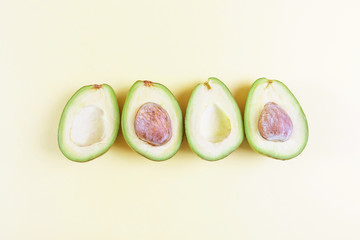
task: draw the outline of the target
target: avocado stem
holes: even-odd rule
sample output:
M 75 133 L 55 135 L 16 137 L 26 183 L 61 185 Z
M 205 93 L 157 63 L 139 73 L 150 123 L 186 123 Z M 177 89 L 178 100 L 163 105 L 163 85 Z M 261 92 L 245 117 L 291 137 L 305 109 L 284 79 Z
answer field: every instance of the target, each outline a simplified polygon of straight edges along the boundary
M 211 88 L 211 87 L 209 83 L 209 81 L 205 81 L 207 82 L 204 82 L 204 84 L 208 89 L 209 91 Z

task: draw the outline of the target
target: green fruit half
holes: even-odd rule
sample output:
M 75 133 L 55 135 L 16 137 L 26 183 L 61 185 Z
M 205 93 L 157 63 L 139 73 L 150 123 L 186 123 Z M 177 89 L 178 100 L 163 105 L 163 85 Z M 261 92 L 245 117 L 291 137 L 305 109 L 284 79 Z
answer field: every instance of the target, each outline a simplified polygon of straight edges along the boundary
M 308 138 L 308 124 L 304 113 L 298 101 L 288 88 L 281 82 L 277 80 L 271 80 L 264 78 L 260 78 L 253 83 L 248 95 L 245 108 L 244 121 L 246 137 L 250 145 L 255 151 L 273 158 L 284 160 L 293 158 L 299 155 L 306 146 Z
M 130 89 L 125 101 L 122 113 L 121 125 L 124 138 L 128 145 L 134 150 L 145 157 L 151 160 L 165 160 L 170 158 L 179 150 L 183 137 L 183 119 L 181 110 L 177 101 L 169 89 L 159 83 L 155 83 L 150 81 L 136 81 Z
M 71 98 L 66 105 L 64 109 L 60 120 L 58 132 L 58 144 L 63 154 L 69 159 L 74 161 L 83 162 L 96 158 L 107 151 L 115 141 L 119 128 L 120 118 L 116 95 L 111 87 L 106 84 L 101 85 L 93 85 L 85 86 L 78 90 Z
M 190 148 L 200 157 L 207 160 L 218 160 L 225 157 L 239 147 L 243 139 L 243 129 L 241 113 L 237 104 L 231 93 L 224 83 L 217 78 L 211 77 L 208 81 L 202 84 L 198 84 L 193 91 L 186 110 L 185 123 L 186 135 Z

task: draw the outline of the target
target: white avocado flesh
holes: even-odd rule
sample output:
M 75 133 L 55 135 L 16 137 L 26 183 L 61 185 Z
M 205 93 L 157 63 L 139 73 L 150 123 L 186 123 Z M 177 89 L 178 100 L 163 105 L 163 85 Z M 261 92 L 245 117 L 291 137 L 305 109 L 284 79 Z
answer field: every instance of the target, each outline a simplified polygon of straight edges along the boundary
M 134 151 L 151 160 L 155 160 L 159 161 L 171 158 L 179 149 L 182 141 L 184 132 L 183 127 L 183 119 L 181 110 L 177 101 L 171 92 L 162 84 L 149 81 L 136 81 L 130 89 L 125 101 L 122 113 L 121 125 L 124 138 L 127 143 Z M 141 129 L 144 131 L 149 130 L 149 132 L 143 132 L 144 136 L 150 133 L 153 124 L 160 124 L 162 120 L 157 118 L 157 116 L 143 116 L 143 118 L 137 118 L 139 112 L 143 112 L 144 106 L 155 107 L 161 110 L 163 114 L 167 116 L 168 125 L 166 126 L 168 131 L 166 140 L 156 145 L 146 141 L 138 136 L 140 134 L 135 131 L 136 124 L 136 120 L 140 121 L 144 119 L 149 120 L 147 125 Z M 146 110 L 144 114 L 148 114 L 150 112 Z
M 260 78 L 254 82 L 249 92 L 246 103 L 244 118 L 245 131 L 247 139 L 250 145 L 255 151 L 274 158 L 284 160 L 294 158 L 302 152 L 306 145 L 308 138 L 308 124 L 304 113 L 298 101 L 288 88 L 281 82 L 277 80 L 269 80 L 265 78 Z M 288 136 L 280 141 L 276 136 L 271 138 L 265 139 L 259 129 L 259 120 L 265 106 L 270 104 L 275 105 L 282 111 L 286 113 L 291 120 L 290 123 L 291 131 L 286 133 Z M 279 121 L 270 117 L 269 120 L 271 124 L 278 124 Z M 276 129 L 281 129 L 282 126 L 272 126 Z
M 187 107 L 185 119 L 185 127 L 186 135 L 190 148 L 200 157 L 207 160 L 218 160 L 225 157 L 239 147 L 243 139 L 243 128 L 241 114 L 238 106 L 231 93 L 224 83 L 218 79 L 211 77 L 206 83 L 197 85 L 193 91 Z
M 116 139 L 119 128 L 120 119 L 118 106 L 116 96 L 112 88 L 106 84 L 101 85 L 95 85 L 85 86 L 78 90 L 67 103 L 63 111 L 60 121 L 58 135 L 58 140 L 59 146 L 64 155 L 71 160 L 82 162 L 96 158 L 108 150 Z

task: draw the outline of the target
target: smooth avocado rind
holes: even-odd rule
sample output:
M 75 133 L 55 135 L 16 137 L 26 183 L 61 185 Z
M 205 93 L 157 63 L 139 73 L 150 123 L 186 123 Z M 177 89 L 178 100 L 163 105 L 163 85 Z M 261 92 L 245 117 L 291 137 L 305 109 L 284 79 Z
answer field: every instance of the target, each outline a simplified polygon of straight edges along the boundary
M 271 80 L 264 78 L 260 78 L 254 82 L 249 92 L 246 103 L 245 108 L 244 118 L 245 134 L 250 146 L 257 152 L 276 159 L 285 160 L 293 158 L 299 155 L 304 149 L 308 140 L 308 125 L 306 117 L 298 101 L 285 84 L 277 80 Z
M 120 123 L 120 118 L 116 95 L 112 87 L 106 84 L 99 85 L 95 84 L 82 87 L 73 95 L 67 103 L 62 113 L 59 124 L 58 133 L 58 145 L 63 154 L 70 160 L 80 162 L 85 162 L 93 159 L 105 153 L 112 145 L 116 139 Z
M 204 83 L 198 84 L 194 89 L 188 103 L 185 119 L 185 129 L 187 140 L 192 151 L 205 160 L 219 160 L 227 156 L 237 148 L 238 148 L 242 141 L 244 136 L 242 119 L 240 111 L 238 106 L 230 91 L 223 82 L 216 78 L 211 77 Z
M 122 113 L 121 125 L 124 138 L 128 145 L 135 151 L 141 155 L 151 160 L 161 161 L 171 158 L 179 149 L 182 141 L 184 132 L 183 125 L 183 116 L 179 105 L 173 94 L 162 84 L 149 81 L 136 81 L 130 89 L 125 101 Z

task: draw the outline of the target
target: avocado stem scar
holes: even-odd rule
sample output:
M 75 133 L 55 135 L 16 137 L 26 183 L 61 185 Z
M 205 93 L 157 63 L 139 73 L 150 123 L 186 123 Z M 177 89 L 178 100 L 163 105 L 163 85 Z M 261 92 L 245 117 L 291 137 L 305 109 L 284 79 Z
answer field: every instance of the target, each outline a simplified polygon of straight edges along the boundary
M 152 85 L 152 81 L 145 80 L 144 83 L 145 86 L 147 87 L 151 87 Z
M 267 88 L 275 81 L 273 80 L 269 80 L 268 78 L 267 82 L 268 80 L 267 85 L 265 88 Z
M 206 89 L 211 90 L 211 85 L 210 87 L 209 81 L 205 81 L 207 82 L 204 82 L 204 85 L 208 88 Z

